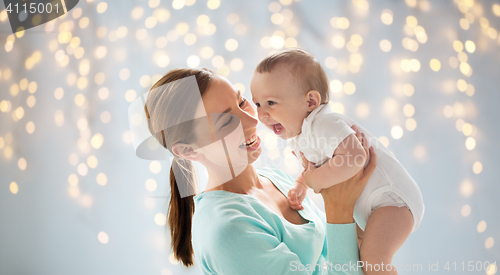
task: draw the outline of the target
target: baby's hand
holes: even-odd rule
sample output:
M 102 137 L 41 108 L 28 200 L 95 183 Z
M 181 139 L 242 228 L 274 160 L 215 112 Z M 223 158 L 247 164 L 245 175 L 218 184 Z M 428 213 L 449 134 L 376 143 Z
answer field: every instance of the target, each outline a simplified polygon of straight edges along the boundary
M 295 182 L 293 186 L 291 188 L 288 193 L 288 202 L 291 208 L 295 210 L 303 210 L 304 208 L 302 205 L 302 203 L 305 198 L 307 191 L 307 186 L 304 185 L 297 182 Z

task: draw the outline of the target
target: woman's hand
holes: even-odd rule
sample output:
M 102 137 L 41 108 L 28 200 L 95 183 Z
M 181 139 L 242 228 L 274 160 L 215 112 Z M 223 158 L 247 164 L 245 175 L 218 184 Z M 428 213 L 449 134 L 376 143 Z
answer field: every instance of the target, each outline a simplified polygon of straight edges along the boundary
M 302 152 L 300 152 L 302 160 L 302 164 L 304 168 L 303 172 L 301 174 L 304 180 L 304 184 L 310 188 L 317 194 L 322 190 L 321 188 L 317 188 L 317 182 L 321 182 L 322 180 L 321 178 L 319 179 L 316 177 L 314 172 L 317 168 L 314 164 L 314 163 L 307 160 Z
M 360 140 L 363 147 L 369 156 L 369 162 L 367 166 L 359 171 L 355 176 L 343 182 L 322 190 L 320 192 L 323 197 L 325 205 L 325 209 L 328 223 L 342 224 L 354 222 L 353 218 L 354 204 L 361 194 L 368 180 L 375 170 L 377 162 L 377 157 L 372 146 L 368 148 L 368 143 L 362 132 L 361 134 L 354 124 L 352 127 L 356 132 L 356 137 Z

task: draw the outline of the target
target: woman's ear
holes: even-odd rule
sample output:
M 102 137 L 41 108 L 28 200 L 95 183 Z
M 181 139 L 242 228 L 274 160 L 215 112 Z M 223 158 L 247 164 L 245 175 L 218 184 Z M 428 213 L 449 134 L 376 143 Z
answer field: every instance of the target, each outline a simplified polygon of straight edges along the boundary
M 195 151 L 192 145 L 177 143 L 172 146 L 172 152 L 179 157 L 187 160 L 198 161 L 202 158 L 203 155 L 198 152 Z
M 311 90 L 306 94 L 307 106 L 308 104 L 307 108 L 309 112 L 310 112 L 317 108 L 321 103 L 321 97 L 320 93 L 316 90 Z

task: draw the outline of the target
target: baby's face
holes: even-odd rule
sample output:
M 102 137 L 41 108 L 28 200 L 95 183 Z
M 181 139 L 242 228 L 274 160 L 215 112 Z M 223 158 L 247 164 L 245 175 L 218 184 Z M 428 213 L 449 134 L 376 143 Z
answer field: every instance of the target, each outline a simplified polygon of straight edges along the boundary
M 309 113 L 307 109 L 308 103 L 306 95 L 306 91 L 301 91 L 298 85 L 295 84 L 290 73 L 286 70 L 279 68 L 270 73 L 261 73 L 255 72 L 250 85 L 252 96 L 252 101 L 256 104 L 258 113 L 259 120 L 264 124 L 282 139 L 289 139 L 301 133 L 303 120 Z

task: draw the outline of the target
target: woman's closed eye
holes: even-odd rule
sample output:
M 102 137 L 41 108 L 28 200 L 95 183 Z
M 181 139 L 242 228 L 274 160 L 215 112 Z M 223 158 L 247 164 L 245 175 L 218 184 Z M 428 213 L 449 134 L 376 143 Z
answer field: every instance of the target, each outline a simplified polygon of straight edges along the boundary
M 222 125 L 221 128 L 221 129 L 225 127 L 230 124 L 233 118 L 233 116 L 229 116 L 231 117 L 227 120 L 227 122 Z

